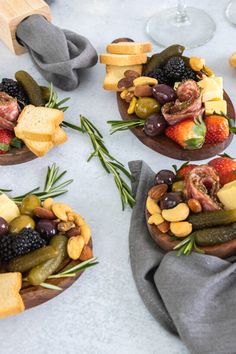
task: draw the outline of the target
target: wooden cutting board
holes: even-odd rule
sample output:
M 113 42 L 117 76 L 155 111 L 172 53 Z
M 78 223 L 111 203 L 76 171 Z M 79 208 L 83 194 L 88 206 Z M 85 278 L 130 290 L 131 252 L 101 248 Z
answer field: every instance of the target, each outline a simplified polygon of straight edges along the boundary
M 138 128 L 131 129 L 132 133 L 145 145 L 157 152 L 163 155 L 179 160 L 191 161 L 202 160 L 209 158 L 221 153 L 223 151 L 229 146 L 233 139 L 233 134 L 230 134 L 228 138 L 224 142 L 216 144 L 208 144 L 204 145 L 201 149 L 195 150 L 183 150 L 180 146 L 170 139 L 164 135 L 157 137 L 150 137 L 145 134 L 142 127 L 136 127 Z M 117 92 L 117 102 L 120 114 L 123 120 L 138 119 L 138 118 L 135 114 L 129 115 L 127 111 L 129 104 L 124 100 L 120 98 L 120 94 Z M 226 92 L 224 92 L 224 98 L 227 102 L 227 108 L 228 116 L 235 120 L 235 112 L 234 107 L 230 98 Z

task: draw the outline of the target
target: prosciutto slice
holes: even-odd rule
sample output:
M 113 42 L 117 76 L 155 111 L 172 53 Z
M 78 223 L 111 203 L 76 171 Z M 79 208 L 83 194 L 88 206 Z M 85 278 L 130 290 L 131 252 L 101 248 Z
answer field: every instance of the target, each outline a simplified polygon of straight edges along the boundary
M 6 129 L 12 131 L 14 131 L 15 122 L 17 121 L 20 112 L 18 104 L 16 99 L 15 99 L 4 92 L 0 92 L 0 128 L 2 129 Z
M 203 211 L 212 211 L 221 209 L 220 205 L 217 201 L 216 194 L 220 188 L 219 177 L 215 169 L 207 165 L 201 165 L 194 168 L 188 175 L 185 181 L 185 194 L 187 199 L 193 198 L 198 200 L 202 207 Z
M 162 113 L 169 125 L 173 125 L 184 120 L 189 119 L 193 119 L 200 115 L 203 115 L 204 109 L 202 105 L 202 101 L 200 89 L 197 84 L 194 80 L 188 80 L 179 85 L 176 93 L 177 97 L 176 101 L 167 103 L 162 107 Z

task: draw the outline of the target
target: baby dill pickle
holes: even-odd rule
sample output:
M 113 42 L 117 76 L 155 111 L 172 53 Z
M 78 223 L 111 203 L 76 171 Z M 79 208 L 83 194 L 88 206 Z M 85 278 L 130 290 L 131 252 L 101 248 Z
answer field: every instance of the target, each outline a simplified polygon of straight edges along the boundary
M 176 45 L 172 45 L 168 47 L 161 52 L 153 55 L 152 56 L 148 61 L 144 68 L 143 74 L 146 75 L 151 72 L 158 68 L 162 67 L 171 57 L 176 56 L 182 56 L 183 53 L 185 49 L 186 48 L 182 46 L 177 44 Z
M 236 209 L 232 210 L 221 210 L 206 212 L 201 213 L 197 214 L 191 214 L 188 220 L 193 226 L 193 229 L 197 230 L 198 229 L 203 229 L 215 226 L 220 226 L 225 225 L 236 222 Z
M 46 102 L 45 101 L 41 92 L 41 88 L 40 87 L 37 83 L 26 71 L 20 70 L 15 73 L 15 77 L 16 79 L 23 88 L 25 91 L 29 99 L 30 103 L 36 106 L 44 106 Z
M 8 270 L 11 272 L 19 272 L 23 273 L 44 262 L 54 258 L 58 256 L 59 252 L 58 250 L 51 246 L 48 246 L 41 248 L 22 256 L 20 256 L 10 261 L 8 265 Z
M 41 92 L 43 98 L 46 103 L 49 101 L 50 97 L 50 91 L 49 87 L 44 86 L 40 86 Z
M 217 244 L 221 244 L 225 243 L 234 239 L 236 239 L 236 223 L 226 226 L 217 227 L 206 229 L 196 231 L 191 235 L 194 235 L 194 239 L 197 245 L 200 246 L 212 246 Z
M 31 269 L 27 277 L 30 284 L 35 285 L 39 285 L 44 282 L 47 278 L 55 272 L 62 263 L 65 258 L 66 258 L 67 254 L 67 245 L 68 239 L 67 237 L 60 234 L 58 234 L 52 238 L 50 242 L 50 246 L 54 247 L 58 252 L 58 253 L 57 257 L 50 259 L 49 260 L 42 263 Z

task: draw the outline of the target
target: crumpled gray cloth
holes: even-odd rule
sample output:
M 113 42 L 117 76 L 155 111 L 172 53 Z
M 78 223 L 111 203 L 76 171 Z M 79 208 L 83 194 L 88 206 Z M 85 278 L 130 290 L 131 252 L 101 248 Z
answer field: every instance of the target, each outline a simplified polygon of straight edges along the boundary
M 56 86 L 67 91 L 75 89 L 80 83 L 79 77 L 81 69 L 88 68 L 95 65 L 98 59 L 97 52 L 89 41 L 89 40 L 82 36 L 67 30 L 63 30 L 58 27 L 51 24 L 42 15 L 32 15 L 25 19 L 18 25 L 16 33 L 20 43 L 28 49 L 33 61 L 36 65 L 38 69 L 47 81 L 51 82 Z
M 148 190 L 153 186 L 155 174 L 143 161 L 133 161 L 128 164 L 132 174 L 135 178 L 133 185 L 133 191 L 136 198 L 136 204 L 132 214 L 129 237 L 131 265 L 137 288 L 146 306 L 153 316 L 168 330 L 179 335 L 192 354 L 236 354 L 236 268 L 235 257 L 228 260 L 223 260 L 216 257 L 194 253 L 189 256 L 176 257 L 175 252 L 164 253 L 151 238 L 146 225 L 145 216 L 145 202 Z

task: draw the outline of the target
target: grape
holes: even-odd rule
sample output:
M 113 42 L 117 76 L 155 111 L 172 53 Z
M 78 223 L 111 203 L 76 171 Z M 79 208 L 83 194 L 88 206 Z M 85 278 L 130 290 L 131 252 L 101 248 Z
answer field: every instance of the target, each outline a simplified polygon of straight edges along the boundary
M 166 194 L 161 198 L 160 203 L 160 207 L 162 210 L 165 209 L 169 209 L 173 208 L 178 205 L 178 204 L 183 202 L 182 192 L 171 192 Z
M 167 126 L 167 122 L 166 121 L 161 113 L 154 113 L 147 118 L 145 122 L 144 129 L 145 133 L 149 136 L 158 136 L 162 134 Z
M 163 84 L 159 84 L 155 86 L 154 85 L 152 93 L 154 98 L 162 105 L 163 105 L 168 102 L 175 101 L 176 97 L 177 97 L 175 92 L 174 89 L 167 85 Z
M 155 178 L 156 184 L 163 184 L 172 185 L 175 179 L 175 175 L 173 171 L 169 170 L 162 170 L 158 172 Z
M 42 220 L 39 220 L 36 226 L 36 231 L 38 231 L 41 236 L 42 237 L 47 240 L 51 238 L 52 236 L 56 235 L 58 231 L 57 230 L 56 225 L 53 221 L 45 219 L 40 219 Z
M 4 218 L 0 217 L 0 236 L 6 236 L 4 235 L 8 234 L 9 228 L 8 224 Z

